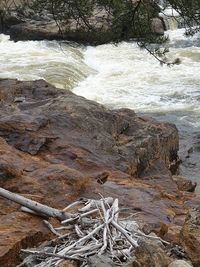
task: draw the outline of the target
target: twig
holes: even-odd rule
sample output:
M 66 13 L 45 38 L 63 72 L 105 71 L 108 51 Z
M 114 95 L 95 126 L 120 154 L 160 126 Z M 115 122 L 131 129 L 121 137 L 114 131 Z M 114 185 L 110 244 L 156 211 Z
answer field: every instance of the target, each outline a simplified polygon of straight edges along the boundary
M 112 219 L 111 223 L 114 227 L 124 235 L 131 245 L 133 245 L 133 247 L 137 247 L 138 245 L 137 241 L 133 240 L 129 235 L 126 230 L 122 229 L 124 228 L 122 227 L 117 223 L 113 220 Z
M 80 243 L 81 243 L 87 240 L 92 236 L 98 232 L 99 230 L 103 228 L 105 224 L 104 223 L 100 225 L 92 231 L 92 232 L 80 239 L 76 242 L 71 245 L 72 246 L 67 247 L 58 253 L 61 255 L 64 255 L 65 254 L 70 250 L 76 246 Z
M 61 255 L 57 253 L 50 253 L 41 251 L 37 251 L 27 250 L 21 249 L 22 252 L 29 254 L 43 256 L 49 257 L 53 257 L 67 260 L 79 260 L 79 258 L 65 255 Z
M 63 209 L 64 212 L 71 208 L 83 203 L 83 201 L 77 201 L 73 203 L 72 203 Z
M 79 211 L 84 212 L 85 212 L 91 209 L 92 208 L 102 207 L 101 206 L 101 200 L 95 200 L 91 199 L 86 202 L 86 206 L 80 209 L 79 210 Z M 105 203 L 108 204 L 112 204 L 113 202 L 113 198 L 111 197 L 107 197 L 109 198 L 105 198 Z
M 57 231 L 55 229 L 52 224 L 51 225 L 48 221 L 44 220 L 42 221 L 47 225 L 51 232 L 55 234 L 56 236 L 61 237 L 62 235 Z
M 84 217 L 88 217 L 87 216 L 92 214 L 98 212 L 98 209 L 93 209 L 95 210 L 92 210 L 82 214 L 77 214 L 73 215 L 74 217 L 67 219 L 61 222 L 61 224 L 65 224 L 74 222 L 75 221 Z

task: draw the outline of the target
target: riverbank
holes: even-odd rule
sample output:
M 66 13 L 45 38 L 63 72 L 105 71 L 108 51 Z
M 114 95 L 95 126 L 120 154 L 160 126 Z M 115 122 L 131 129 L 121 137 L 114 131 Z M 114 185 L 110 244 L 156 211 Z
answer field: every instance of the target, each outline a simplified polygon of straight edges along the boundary
M 200 206 L 199 198 L 194 195 L 195 184 L 180 177 L 172 177 L 170 170 L 174 168 L 178 162 L 178 132 L 174 125 L 166 123 L 159 123 L 150 118 L 137 116 L 133 111 L 128 109 L 110 110 L 92 101 L 87 100 L 68 91 L 57 89 L 44 81 L 24 82 L 2 79 L 0 83 L 0 94 L 1 98 L 0 107 L 0 142 L 1 156 L 0 160 L 1 172 L 1 186 L 11 191 L 25 195 L 54 207 L 61 208 L 72 201 L 80 197 L 98 198 L 98 195 L 118 197 L 124 208 L 128 209 L 128 213 L 136 213 L 136 219 L 147 233 L 153 231 L 163 238 L 182 245 L 195 265 L 199 265 L 198 240 L 198 231 L 186 237 L 190 232 L 189 219 L 185 222 L 188 210 Z M 48 237 L 48 232 L 44 228 L 39 218 L 26 215 L 19 211 L 19 207 L 1 198 L 1 212 L 0 223 L 1 239 L 0 262 L 2 267 L 14 266 L 19 259 L 19 251 L 21 247 L 34 246 Z M 197 248 L 196 252 L 190 247 L 190 238 L 193 238 L 193 244 Z

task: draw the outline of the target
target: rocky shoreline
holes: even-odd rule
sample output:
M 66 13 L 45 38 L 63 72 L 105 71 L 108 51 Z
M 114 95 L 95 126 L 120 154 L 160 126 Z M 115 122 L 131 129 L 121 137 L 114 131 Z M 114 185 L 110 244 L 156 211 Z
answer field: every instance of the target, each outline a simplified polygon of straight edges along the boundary
M 182 247 L 185 251 L 187 256 L 196 267 L 200 265 L 199 247 L 200 241 L 200 214 L 199 210 L 200 198 L 194 194 L 195 184 L 182 177 L 172 175 L 171 171 L 177 168 L 179 143 L 178 132 L 174 125 L 167 123 L 159 123 L 152 119 L 139 116 L 129 109 L 109 110 L 101 105 L 78 96 L 69 91 L 58 89 L 43 81 L 22 82 L 16 80 L 0 79 L 0 186 L 11 191 L 15 192 L 56 208 L 61 208 L 80 197 L 98 198 L 100 194 L 104 196 L 118 197 L 123 208 L 133 213 L 137 213 L 136 219 L 146 233 L 154 232 L 161 237 Z M 19 253 L 21 248 L 32 247 L 47 239 L 50 235 L 40 218 L 25 214 L 19 210 L 19 206 L 0 198 L 0 230 L 1 234 L 0 247 L 0 267 L 7 267 L 15 266 L 20 262 Z M 146 263 L 140 262 L 141 266 L 147 266 Z M 156 265 L 152 263 L 151 267 L 163 265 Z

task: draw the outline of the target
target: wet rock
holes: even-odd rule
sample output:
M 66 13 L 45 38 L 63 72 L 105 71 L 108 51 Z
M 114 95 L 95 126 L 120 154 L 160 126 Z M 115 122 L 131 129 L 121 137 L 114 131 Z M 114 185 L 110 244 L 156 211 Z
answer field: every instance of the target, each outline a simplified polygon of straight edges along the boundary
M 6 28 L 8 28 L 14 25 L 16 25 L 22 23 L 23 23 L 23 19 L 22 19 L 14 12 L 11 14 L 9 14 L 4 17 L 4 24 Z
M 184 260 L 176 260 L 172 262 L 168 267 L 192 267 L 192 265 Z
M 41 152 L 41 157 L 43 151 L 41 148 L 44 144 L 44 155 L 48 146 L 50 154 L 55 156 L 56 159 L 63 163 L 71 160 L 74 164 L 78 165 L 79 159 L 83 155 L 87 156 L 89 161 L 96 164 L 100 163 L 105 166 L 114 166 L 121 171 L 134 176 L 142 176 L 142 174 L 153 166 L 161 167 L 165 171 L 173 161 L 177 159 L 178 141 L 178 136 L 177 129 L 172 124 L 161 124 L 149 119 L 137 117 L 133 111 L 125 109 L 109 111 L 102 106 L 91 101 L 86 100 L 71 93 L 54 88 L 54 96 L 52 92 L 53 87 L 42 81 L 33 83 L 28 82 L 24 83 L 15 82 L 11 88 L 9 98 L 6 93 L 8 89 L 4 79 L 0 89 L 2 97 L 0 128 L 0 136 L 4 138 L 8 143 L 20 150 L 31 154 L 31 146 L 38 147 L 34 154 Z M 26 104 L 22 103 L 13 103 L 16 96 L 26 97 Z M 45 103 L 40 103 L 45 97 L 50 99 Z M 28 101 L 35 105 L 28 106 Z M 59 98 L 52 97 L 60 94 Z M 156 157 L 160 158 L 160 163 Z M 165 165 L 161 165 L 163 160 Z
M 188 197 L 179 190 L 169 171 L 170 165 L 178 160 L 178 132 L 174 125 L 166 123 L 159 123 L 149 118 L 137 116 L 134 111 L 128 109 L 108 110 L 104 106 L 75 95 L 69 91 L 58 89 L 43 81 L 24 82 L 4 79 L 0 81 L 0 186 L 11 191 L 19 193 L 38 201 L 56 208 L 63 208 L 72 201 L 80 197 L 96 198 L 100 195 L 118 197 L 122 206 L 131 213 L 137 213 L 137 221 L 148 224 L 149 231 L 159 229 L 161 224 L 182 224 L 194 197 L 189 196 L 189 204 Z M 0 228 L 6 235 L 1 235 L 0 258 L 1 262 L 0 266 L 5 266 L 5 258 L 9 260 L 6 267 L 13 266 L 13 258 L 7 254 L 9 250 L 16 255 L 21 247 L 30 246 L 39 242 L 35 237 L 31 242 L 23 243 L 24 238 L 29 241 L 32 233 L 42 233 L 46 235 L 40 219 L 33 216 L 25 215 L 19 212 L 19 206 L 1 198 L 0 203 Z M 15 102 L 16 97 L 25 98 L 25 102 Z M 8 221 L 15 221 L 15 226 L 11 225 L 5 229 Z
M 189 257 L 194 266 L 196 267 L 200 266 L 200 210 L 198 209 L 194 209 L 189 212 L 182 229 L 180 239 L 180 243 Z

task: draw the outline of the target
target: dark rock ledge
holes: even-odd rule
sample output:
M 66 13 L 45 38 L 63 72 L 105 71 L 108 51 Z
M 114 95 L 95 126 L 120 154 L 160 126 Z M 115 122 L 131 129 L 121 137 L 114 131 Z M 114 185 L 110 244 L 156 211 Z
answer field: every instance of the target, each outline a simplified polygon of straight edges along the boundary
M 195 266 L 200 266 L 199 247 L 194 251 L 191 247 L 191 240 L 195 239 L 195 243 L 199 242 L 197 232 L 193 238 L 189 233 L 191 221 L 189 216 L 185 222 L 186 215 L 190 207 L 198 207 L 200 202 L 185 186 L 181 188 L 177 186 L 178 176 L 173 180 L 170 168 L 178 162 L 178 132 L 174 125 L 166 123 L 159 123 L 152 119 L 138 116 L 130 109 L 109 110 L 101 105 L 78 96 L 69 91 L 57 89 L 44 81 L 21 82 L 16 80 L 1 79 L 0 84 L 0 186 L 11 191 L 19 193 L 45 204 L 58 208 L 62 208 L 72 201 L 80 197 L 98 198 L 100 193 L 105 196 L 111 196 L 118 197 L 121 204 L 131 212 L 137 212 L 136 220 L 141 223 L 146 232 L 154 231 L 162 237 L 179 244 L 180 243 L 185 247 L 191 260 L 195 259 Z M 42 223 L 41 219 L 20 212 L 19 206 L 0 198 L 0 267 L 7 267 L 16 266 L 19 260 L 19 250 L 28 246 L 33 246 L 48 238 L 49 233 Z M 185 220 L 184 229 L 181 228 Z M 199 227 L 194 230 L 199 232 Z

